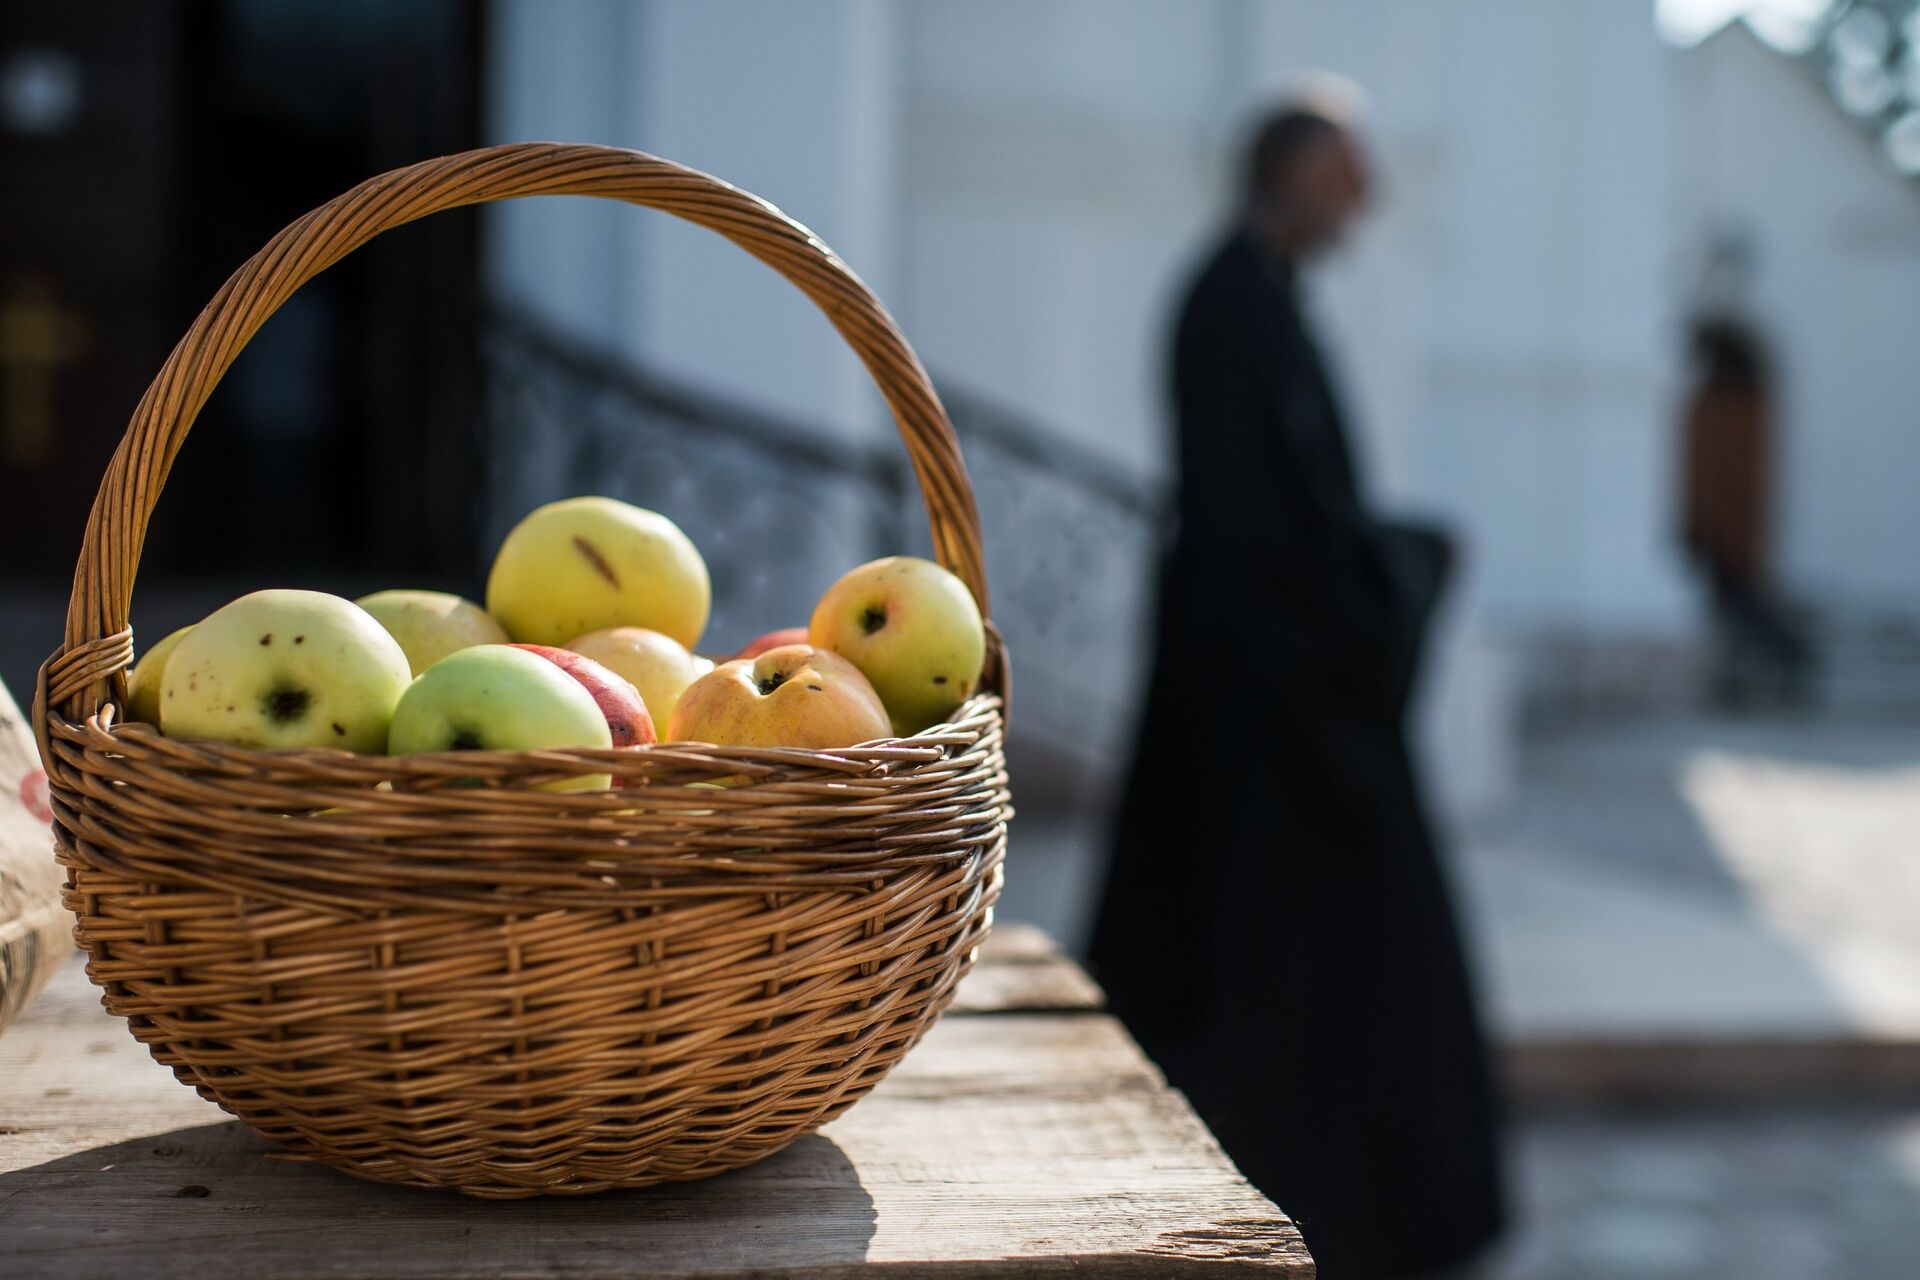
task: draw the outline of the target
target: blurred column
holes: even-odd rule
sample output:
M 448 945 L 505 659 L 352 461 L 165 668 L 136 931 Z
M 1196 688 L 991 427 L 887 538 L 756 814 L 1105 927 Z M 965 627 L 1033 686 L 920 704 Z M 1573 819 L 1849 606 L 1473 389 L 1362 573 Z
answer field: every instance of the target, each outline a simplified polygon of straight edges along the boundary
M 490 139 L 585 141 L 635 147 L 702 169 L 770 199 L 830 243 L 885 300 L 893 276 L 895 99 L 893 13 L 881 0 L 793 0 L 778 5 L 732 0 L 688 4 L 657 0 L 499 0 L 493 11 Z M 515 202 L 490 213 L 489 272 L 496 292 L 589 343 L 617 351 L 651 371 L 846 436 L 877 432 L 886 420 L 862 368 L 810 303 L 766 267 L 702 229 L 607 202 L 561 199 Z
M 668 1 L 636 5 L 623 84 L 638 146 L 719 176 L 761 195 L 813 229 L 886 300 L 894 277 L 895 14 L 882 0 L 791 0 L 777 5 L 738 0 L 685 4 Z M 842 434 L 858 436 L 879 431 L 886 419 L 863 369 L 811 303 L 764 266 L 707 232 L 663 219 L 647 219 L 635 225 L 632 257 L 624 264 L 631 309 L 622 344 L 650 367 Z
M 489 143 L 536 140 L 634 145 L 626 116 L 628 30 L 635 24 L 634 8 L 623 0 L 497 0 L 490 8 L 486 94 Z M 585 341 L 611 346 L 625 317 L 624 286 L 627 239 L 638 216 L 631 210 L 607 201 L 558 198 L 509 202 L 486 210 L 486 268 L 492 293 Z

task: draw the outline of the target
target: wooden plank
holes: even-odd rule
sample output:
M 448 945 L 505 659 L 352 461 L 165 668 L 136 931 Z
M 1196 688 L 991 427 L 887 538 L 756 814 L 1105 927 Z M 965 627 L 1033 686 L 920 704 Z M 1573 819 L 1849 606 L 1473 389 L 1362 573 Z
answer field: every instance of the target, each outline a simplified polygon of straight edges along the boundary
M 1019 922 L 997 921 L 979 949 L 979 962 L 984 965 L 1034 964 L 1067 963 L 1059 947 L 1053 938 L 1037 926 Z
M 950 1014 L 1096 1010 L 1104 1006 L 1104 995 L 1084 970 L 1067 959 L 1048 935 L 1032 925 L 998 923 L 981 947 L 975 967 L 957 990 Z
M 1113 1019 L 1093 1012 L 990 1014 L 944 1019 L 874 1094 L 828 1128 L 754 1167 L 704 1182 L 582 1198 L 497 1202 L 364 1184 L 322 1168 L 263 1159 L 264 1144 L 172 1079 L 102 1010 L 78 963 L 67 967 L 0 1044 L 0 1272 L 56 1279 L 136 1274 L 156 1280 L 226 1274 L 323 1280 L 376 1274 L 410 1280 L 462 1277 L 761 1276 L 827 1278 L 877 1274 L 912 1277 L 1312 1275 L 1312 1265 L 1291 1222 L 1236 1174 L 1204 1128 Z

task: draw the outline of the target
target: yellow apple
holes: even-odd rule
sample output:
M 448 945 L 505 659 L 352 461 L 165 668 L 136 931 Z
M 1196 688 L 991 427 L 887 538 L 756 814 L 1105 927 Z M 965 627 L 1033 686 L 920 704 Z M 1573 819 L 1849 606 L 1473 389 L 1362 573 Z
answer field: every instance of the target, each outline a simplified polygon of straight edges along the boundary
M 985 660 L 985 631 L 979 608 L 963 581 L 939 565 L 918 557 L 893 556 L 862 565 L 845 574 L 821 597 L 809 624 L 809 642 L 846 658 L 866 676 L 888 709 L 895 733 L 904 736 L 945 720 L 977 687 Z
M 171 632 L 140 657 L 130 674 L 126 710 L 128 720 L 142 722 L 156 726 L 160 724 L 160 701 L 164 670 L 175 647 L 192 628 L 188 626 Z
M 456 651 L 425 671 L 408 689 L 393 714 L 390 751 L 395 755 L 468 750 L 518 751 L 570 747 L 608 748 L 613 744 L 609 721 L 592 693 L 577 679 L 548 658 L 507 645 L 479 645 Z M 611 776 L 597 773 L 544 784 L 543 789 L 565 791 L 609 789 Z
M 660 632 L 640 627 L 618 627 L 587 633 L 561 647 L 599 663 L 633 684 L 659 727 L 663 727 L 684 689 L 715 666 L 711 661 L 689 653 L 678 641 Z
M 163 667 L 159 724 L 169 738 L 216 740 L 252 748 L 333 747 L 364 753 L 384 753 L 393 709 L 413 678 L 404 651 L 374 618 L 348 600 L 310 590 L 263 590 L 241 597 L 194 626 L 177 644 Z
M 710 582 L 704 562 L 688 537 L 666 516 L 606 497 L 579 497 L 542 506 L 528 515 L 507 535 L 494 562 L 487 586 L 487 607 L 515 641 L 559 646 L 572 637 L 611 627 L 638 626 L 662 632 L 690 650 L 696 646 L 705 627 L 710 607 Z
M 422 590 L 385 590 L 361 598 L 355 602 L 373 616 L 399 642 L 416 677 L 441 658 L 460 649 L 480 644 L 505 644 L 510 639 L 504 629 L 478 605 L 450 593 Z
M 725 662 L 690 685 L 673 708 L 666 739 L 728 745 L 822 749 L 851 746 L 891 735 L 886 709 L 866 679 L 851 664 L 833 654 L 811 646 L 797 645 L 772 649 L 754 658 Z

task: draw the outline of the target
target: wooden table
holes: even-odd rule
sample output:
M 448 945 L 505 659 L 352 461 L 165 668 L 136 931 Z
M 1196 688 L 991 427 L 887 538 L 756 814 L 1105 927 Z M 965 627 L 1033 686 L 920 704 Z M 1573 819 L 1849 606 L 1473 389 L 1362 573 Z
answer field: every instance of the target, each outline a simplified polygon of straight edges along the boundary
M 847 1277 L 875 1272 L 910 1277 L 1313 1275 L 1313 1266 L 1292 1222 L 1240 1178 L 1192 1111 L 1099 1004 L 1099 990 L 1034 929 L 999 927 L 949 1013 L 871 1096 L 821 1132 L 752 1167 L 706 1181 L 587 1197 L 498 1202 L 366 1184 L 322 1168 L 263 1159 L 264 1143 L 177 1083 L 102 1010 L 76 959 L 0 1041 L 0 1275 L 11 1277 L 283 1277 Z

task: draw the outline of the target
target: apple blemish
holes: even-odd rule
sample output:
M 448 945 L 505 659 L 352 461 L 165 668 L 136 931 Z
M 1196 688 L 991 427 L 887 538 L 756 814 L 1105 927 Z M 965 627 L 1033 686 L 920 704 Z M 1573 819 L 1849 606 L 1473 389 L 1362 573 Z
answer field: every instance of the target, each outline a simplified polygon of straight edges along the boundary
M 572 537 L 572 543 L 576 550 L 586 559 L 597 574 L 604 579 L 615 590 L 620 590 L 620 583 L 611 565 L 597 547 L 583 536 L 577 534 Z
M 261 711 L 272 722 L 278 724 L 289 724 L 302 718 L 308 710 L 311 702 L 311 695 L 304 690 L 282 686 L 274 689 L 261 699 Z

